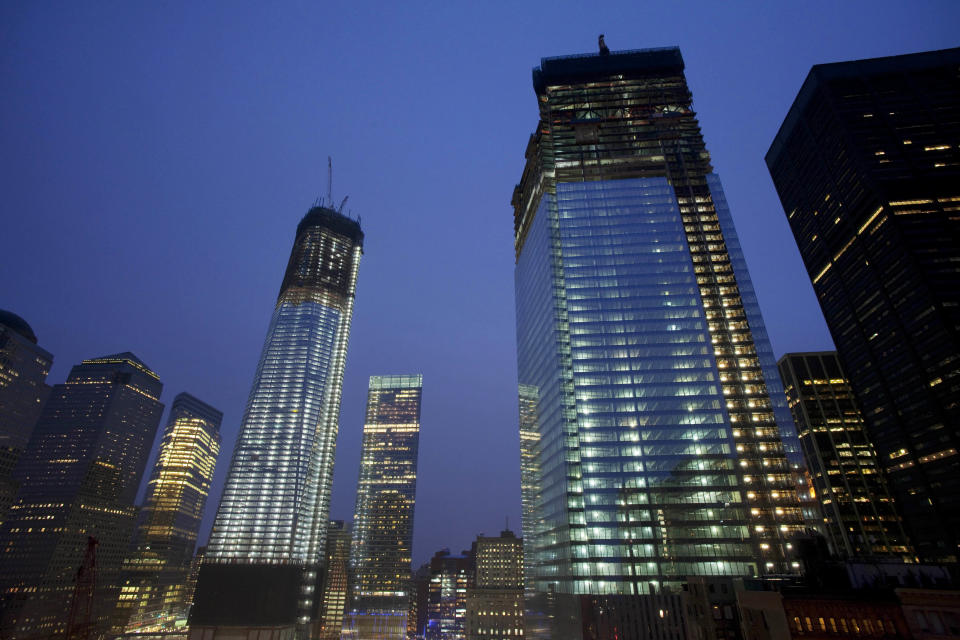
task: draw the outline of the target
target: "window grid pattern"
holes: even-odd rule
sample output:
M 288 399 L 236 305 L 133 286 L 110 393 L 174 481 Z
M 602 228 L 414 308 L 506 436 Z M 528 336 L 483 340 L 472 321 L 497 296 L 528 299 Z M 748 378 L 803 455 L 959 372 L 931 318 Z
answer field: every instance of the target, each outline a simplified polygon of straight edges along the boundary
M 223 497 L 207 550 L 207 558 L 280 563 L 306 561 L 308 548 L 305 533 L 311 527 L 312 505 L 308 503 L 308 484 L 317 481 L 308 475 L 312 458 L 318 449 L 328 445 L 328 435 L 320 428 L 328 376 L 341 314 L 338 310 L 313 302 L 281 303 L 275 310 L 242 423 Z
M 544 593 L 551 584 L 567 592 L 572 592 L 573 582 L 570 560 L 570 527 L 567 515 L 567 485 L 580 477 L 579 460 L 574 454 L 578 438 L 570 361 L 570 347 L 562 269 L 556 201 L 552 194 L 544 194 L 528 229 L 523 252 L 519 255 L 515 272 L 517 327 L 518 373 L 526 422 L 523 426 L 536 435 L 526 438 L 528 477 L 539 484 L 522 486 L 523 498 L 535 511 L 532 517 L 525 513 L 522 525 L 525 544 L 525 560 L 528 566 L 527 587 Z
M 794 573 L 799 569 L 787 540 L 805 527 L 798 494 L 802 460 L 772 354 L 733 225 L 693 111 L 678 49 L 545 59 L 533 73 L 541 120 L 526 149 L 527 163 L 514 195 L 518 356 L 522 431 L 534 431 L 528 467 L 539 470 L 538 487 L 527 488 L 525 498 L 540 509 L 524 511 L 527 560 L 538 592 L 630 594 L 650 592 L 685 575 L 737 575 Z M 654 463 L 657 455 L 697 462 L 670 479 Z M 656 360 L 670 361 L 669 349 L 677 349 L 675 378 L 657 378 Z M 690 403 L 685 419 L 668 413 L 685 400 Z M 536 398 L 536 411 L 525 410 L 523 394 Z M 594 360 L 627 369 L 591 369 Z M 657 226 L 644 227 L 644 217 L 657 217 Z M 701 461 L 717 468 L 698 468 Z
M 220 448 L 221 412 L 185 393 L 181 393 L 175 398 L 161 443 L 158 458 L 153 468 L 133 550 L 123 561 L 124 580 L 114 617 L 115 632 L 159 630 L 185 618 L 188 608 L 186 594 L 187 582 L 204 508 Z
M 801 427 L 800 438 L 816 492 L 823 507 L 822 527 L 835 552 L 846 558 L 893 556 L 908 562 L 916 561 L 908 542 L 882 474 L 882 467 L 867 434 L 863 418 L 856 406 L 853 393 L 835 352 L 786 354 L 779 363 L 790 407 Z
M 403 376 L 371 376 L 369 385 L 351 549 L 352 598 L 351 613 L 356 625 L 363 626 L 371 622 L 359 620 L 364 616 L 407 615 L 410 584 L 411 560 L 422 389 L 422 375 Z
M 557 193 L 580 449 L 582 480 L 571 487 L 568 502 L 572 525 L 581 525 L 571 537 L 577 593 L 644 593 L 661 580 L 693 574 L 740 575 L 755 572 L 735 462 L 735 445 L 729 427 L 696 278 L 675 192 L 665 178 L 636 178 L 623 180 L 557 184 Z

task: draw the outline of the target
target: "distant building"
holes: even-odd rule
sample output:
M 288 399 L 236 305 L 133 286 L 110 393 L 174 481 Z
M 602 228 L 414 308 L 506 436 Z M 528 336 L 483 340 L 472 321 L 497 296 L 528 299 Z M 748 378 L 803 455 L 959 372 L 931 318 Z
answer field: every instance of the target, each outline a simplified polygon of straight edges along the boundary
M 146 499 L 132 552 L 128 553 L 123 565 L 123 583 L 115 617 L 114 632 L 119 634 L 125 631 L 142 633 L 173 628 L 178 621 L 185 622 L 189 606 L 186 593 L 195 546 L 221 443 L 220 426 L 223 416 L 220 411 L 186 393 L 180 393 L 174 399 L 155 465 L 148 484 Z
M 512 531 L 506 530 L 498 537 L 479 536 L 474 544 L 475 572 L 474 586 L 467 591 L 466 606 L 465 637 L 469 640 L 492 640 L 515 639 L 524 635 L 524 609 L 523 542 L 514 535 Z
M 460 556 L 452 556 L 448 548 L 435 553 L 430 562 L 430 579 L 428 589 L 427 618 L 425 633 L 425 640 L 464 640 L 468 589 L 473 586 L 475 575 L 475 564 L 473 554 L 467 551 L 462 552 Z
M 960 539 L 960 220 L 960 133 L 960 85 L 957 78 L 960 48 L 939 51 L 813 66 L 766 156 L 766 162 L 870 436 L 910 538 L 920 558 L 929 562 L 957 562 Z
M 351 592 L 344 628 L 344 636 L 364 640 L 400 640 L 406 636 L 410 594 L 411 561 L 422 390 L 422 375 L 371 376 L 364 425 L 359 479 L 350 554 Z
M 647 594 L 641 598 L 624 595 L 598 596 L 585 596 L 580 599 L 580 610 L 576 612 L 559 612 L 561 622 L 563 614 L 572 619 L 577 614 L 577 626 L 569 628 L 564 637 L 588 638 L 592 640 L 621 640 L 636 638 L 646 640 L 694 640 L 688 622 L 685 594 L 665 592 L 654 594 Z M 785 636 L 776 636 L 778 640 Z
M 537 415 L 538 395 L 536 386 L 520 384 L 519 389 L 519 435 L 521 451 L 521 487 L 522 527 L 534 537 L 543 525 L 538 506 L 542 497 L 539 493 L 542 482 L 540 471 L 538 452 L 540 437 L 537 427 Z M 531 596 L 535 591 L 534 575 L 531 563 L 532 552 L 524 548 L 524 562 L 525 588 Z M 525 545 L 529 544 L 526 540 Z
M 319 604 L 321 608 L 319 619 L 319 632 L 316 637 L 320 640 L 339 640 L 343 624 L 344 613 L 348 597 L 349 556 L 350 552 L 351 536 L 349 529 L 341 519 L 329 523 L 326 545 L 326 558 L 322 594 Z
M 72 369 L 65 383 L 54 386 L 13 477 L 22 484 L 9 518 L 0 529 L 0 602 L 0 637 L 7 639 L 45 637 L 66 634 L 75 590 L 85 603 L 92 602 L 90 614 L 77 613 L 72 631 L 94 637 L 107 632 L 119 593 L 121 565 L 133 533 L 136 512 L 134 501 L 163 409 L 159 399 L 163 387 L 157 375 L 130 352 L 82 361 Z M 97 540 L 95 590 L 82 591 L 75 578 L 88 550 L 88 536 Z
M 884 556 L 914 560 L 893 501 L 887 490 L 882 468 L 866 433 L 863 420 L 835 352 L 787 353 L 778 363 L 805 457 L 824 516 L 823 529 L 836 553 L 845 558 Z
M 411 588 L 411 600 L 408 618 L 407 636 L 409 640 L 424 640 L 429 616 L 429 588 L 431 575 L 430 570 L 430 562 L 420 566 L 413 574 Z
M 50 389 L 45 381 L 53 361 L 51 354 L 37 346 L 37 338 L 30 326 L 21 318 L 11 312 L 0 310 L 0 524 L 2 524 L 17 492 L 18 485 L 13 478 L 13 471 L 29 439 Z
M 818 638 L 862 637 L 911 638 L 901 605 L 892 593 L 879 594 L 872 592 L 852 592 L 847 595 L 801 595 L 783 594 L 782 606 L 793 638 Z M 770 640 L 775 640 L 781 636 L 773 635 Z
M 358 271 L 364 237 L 359 223 L 328 207 L 313 206 L 298 224 L 293 246 L 251 388 L 217 514 L 200 570 L 190 621 L 190 637 L 211 640 L 236 637 L 256 628 L 262 640 L 283 640 L 310 633 L 319 615 L 318 597 L 326 539 L 342 385 Z
M 687 621 L 689 628 L 690 637 L 696 640 L 741 640 L 740 622 L 735 582 L 736 578 L 724 577 L 690 576 L 685 587 L 687 599 Z
M 940 638 L 960 636 L 960 591 L 955 591 L 909 588 L 898 588 L 894 591 L 900 603 L 907 626 L 914 640 L 939 640 Z
M 206 552 L 206 546 L 202 546 L 197 548 L 191 562 L 184 595 L 188 609 L 188 613 L 193 604 L 199 570 Z

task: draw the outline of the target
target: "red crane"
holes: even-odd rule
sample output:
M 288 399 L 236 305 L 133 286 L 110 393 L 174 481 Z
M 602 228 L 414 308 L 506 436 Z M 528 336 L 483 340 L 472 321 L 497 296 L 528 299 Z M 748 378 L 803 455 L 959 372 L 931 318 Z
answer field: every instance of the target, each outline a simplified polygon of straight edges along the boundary
M 76 574 L 75 583 L 66 635 L 66 640 L 89 640 L 95 622 L 93 618 L 93 607 L 97 568 L 96 563 L 96 550 L 99 543 L 96 538 L 89 536 L 85 555 L 83 561 Z

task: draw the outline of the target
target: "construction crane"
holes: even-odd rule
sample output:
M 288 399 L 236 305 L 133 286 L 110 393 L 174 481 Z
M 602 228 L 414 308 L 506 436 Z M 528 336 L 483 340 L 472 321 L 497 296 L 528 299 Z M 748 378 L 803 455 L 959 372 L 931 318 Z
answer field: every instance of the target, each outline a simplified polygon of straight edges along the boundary
M 66 640 L 88 640 L 95 625 L 93 617 L 93 606 L 97 571 L 96 550 L 99 543 L 96 538 L 89 536 L 85 555 L 82 563 L 77 572 L 66 633 Z
M 328 155 L 328 186 L 327 201 L 331 207 L 333 206 L 332 191 L 332 158 Z

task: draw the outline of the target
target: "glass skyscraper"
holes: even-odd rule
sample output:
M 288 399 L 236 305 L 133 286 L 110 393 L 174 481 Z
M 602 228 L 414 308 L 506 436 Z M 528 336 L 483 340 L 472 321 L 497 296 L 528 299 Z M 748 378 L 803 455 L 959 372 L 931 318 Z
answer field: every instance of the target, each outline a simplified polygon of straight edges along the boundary
M 119 592 L 120 570 L 134 530 L 136 511 L 134 502 L 164 406 L 158 401 L 163 387 L 157 375 L 130 352 L 85 360 L 72 368 L 66 382 L 54 386 L 13 476 L 21 486 L 8 518 L 0 529 L 0 636 L 5 639 L 51 637 L 73 633 L 95 638 L 107 633 Z M 82 582 L 76 576 L 91 542 L 96 549 L 96 580 Z M 76 600 L 76 613 L 71 621 L 71 607 Z
M 541 118 L 526 150 L 527 163 L 514 194 L 518 363 L 522 417 L 534 419 L 535 456 L 525 464 L 538 475 L 537 487 L 524 482 L 524 537 L 533 586 L 539 594 L 647 595 L 677 586 L 688 575 L 745 576 L 796 572 L 788 538 L 804 529 L 796 481 L 802 458 L 771 348 L 719 179 L 713 172 L 694 112 L 679 49 L 667 48 L 543 59 L 532 75 Z
M 363 235 L 359 223 L 329 208 L 315 205 L 301 220 L 252 386 L 220 504 L 200 572 L 191 619 L 191 633 L 200 638 L 203 632 L 225 627 L 270 627 L 276 638 L 294 637 L 318 617 L 318 567 L 323 561 L 343 376 Z
M 156 462 L 151 475 L 133 549 L 124 560 L 122 589 L 114 619 L 114 633 L 170 630 L 187 615 L 187 587 L 198 534 L 220 447 L 221 412 L 187 393 L 180 393 L 174 399 Z
M 411 561 L 422 390 L 422 375 L 374 376 L 370 377 L 363 437 L 359 479 L 350 554 L 351 589 L 349 611 L 344 624 L 344 636 L 361 640 L 401 640 L 405 637 L 410 603 Z

